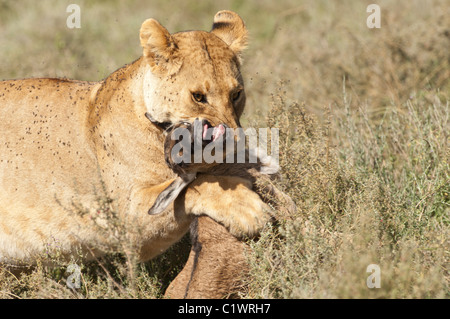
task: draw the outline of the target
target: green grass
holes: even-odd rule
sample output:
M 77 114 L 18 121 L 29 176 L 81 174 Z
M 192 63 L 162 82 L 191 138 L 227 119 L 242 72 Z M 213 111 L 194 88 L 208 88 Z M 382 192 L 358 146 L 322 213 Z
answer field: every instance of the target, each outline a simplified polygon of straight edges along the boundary
M 245 20 L 251 35 L 250 47 L 245 53 L 243 70 L 248 100 L 243 122 L 246 126 L 280 127 L 280 160 L 283 176 L 278 185 L 292 196 L 298 208 L 296 215 L 278 216 L 279 223 L 264 230 L 259 241 L 253 242 L 248 257 L 251 267 L 244 298 L 449 298 L 449 250 L 450 174 L 449 165 L 450 21 L 447 1 L 379 1 L 382 19 L 381 29 L 367 29 L 365 7 L 371 2 L 341 1 L 245 1 L 233 0 L 217 2 L 195 1 L 78 1 L 82 11 L 82 29 L 67 30 L 65 9 L 72 1 L 40 1 L 24 7 L 18 2 L 0 0 L 0 79 L 36 76 L 62 76 L 84 80 L 99 80 L 140 55 L 138 31 L 142 22 L 149 17 L 156 18 L 172 32 L 190 29 L 211 29 L 213 15 L 220 9 L 235 9 Z M 183 266 L 189 251 L 189 241 L 187 237 L 153 262 L 136 264 L 125 246 L 101 260 L 82 265 L 82 287 L 74 291 L 66 287 L 66 263 L 60 262 L 57 253 L 47 257 L 57 261 L 57 267 L 51 268 L 41 265 L 20 278 L 0 269 L 0 298 L 158 298 Z M 366 285 L 368 264 L 380 265 L 381 288 L 369 289 Z

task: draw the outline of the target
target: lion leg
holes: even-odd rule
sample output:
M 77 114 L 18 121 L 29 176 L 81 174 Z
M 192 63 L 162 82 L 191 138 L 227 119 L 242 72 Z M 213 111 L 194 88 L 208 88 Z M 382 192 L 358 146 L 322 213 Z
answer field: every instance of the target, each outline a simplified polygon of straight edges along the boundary
M 163 183 L 151 186 L 137 188 L 132 191 L 128 199 L 128 204 L 125 210 L 127 214 L 124 218 L 125 225 L 129 225 L 127 233 L 130 237 L 130 240 L 137 243 L 138 260 L 142 261 L 146 261 L 156 257 L 182 238 L 189 229 L 189 226 L 193 219 L 193 215 L 189 216 L 182 210 L 174 210 L 173 203 L 160 213 L 155 215 L 149 215 L 149 210 L 155 203 L 159 195 L 171 185 L 177 179 L 171 179 Z

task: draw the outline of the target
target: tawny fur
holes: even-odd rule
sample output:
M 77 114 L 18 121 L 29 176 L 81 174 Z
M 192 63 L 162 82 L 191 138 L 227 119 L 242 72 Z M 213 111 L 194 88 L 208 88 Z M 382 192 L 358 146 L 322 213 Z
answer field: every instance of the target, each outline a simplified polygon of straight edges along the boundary
M 239 292 L 242 287 L 242 281 L 249 269 L 245 256 L 246 244 L 230 234 L 225 227 L 206 216 L 202 216 L 192 223 L 191 232 L 192 248 L 187 262 L 183 269 L 171 283 L 165 293 L 165 297 L 175 299 L 217 299 L 237 297 Z
M 0 263 L 11 264 L 32 263 L 52 245 L 56 245 L 62 255 L 70 255 L 80 247 L 99 255 L 103 252 L 93 249 L 100 244 L 107 246 L 111 243 L 100 234 L 89 218 L 90 214 L 81 215 L 74 212 L 74 207 L 82 207 L 95 214 L 97 196 L 105 194 L 113 199 L 122 224 L 126 225 L 141 260 L 147 260 L 163 252 L 186 233 L 194 216 L 207 215 L 222 224 L 236 236 L 255 235 L 267 221 L 266 206 L 252 189 L 251 182 L 243 178 L 231 176 L 200 175 L 170 207 L 161 214 L 152 217 L 147 214 L 155 199 L 177 176 L 164 163 L 163 131 L 145 117 L 146 112 L 157 122 L 177 122 L 182 120 L 207 119 L 214 125 L 224 123 L 232 128 L 238 127 L 245 102 L 245 94 L 241 94 L 238 100 L 231 99 L 232 93 L 243 89 L 239 58 L 247 37 L 245 26 L 237 14 L 227 11 L 216 14 L 215 24 L 221 27 L 210 32 L 193 31 L 171 34 L 153 19 L 144 22 L 139 34 L 144 56 L 114 72 L 101 82 L 87 82 L 59 79 L 29 79 L 4 81 L 0 82 L 0 116 L 1 120 L 0 167 Z M 192 92 L 200 92 L 208 98 L 204 104 L 192 100 Z M 221 15 L 227 18 L 219 25 Z

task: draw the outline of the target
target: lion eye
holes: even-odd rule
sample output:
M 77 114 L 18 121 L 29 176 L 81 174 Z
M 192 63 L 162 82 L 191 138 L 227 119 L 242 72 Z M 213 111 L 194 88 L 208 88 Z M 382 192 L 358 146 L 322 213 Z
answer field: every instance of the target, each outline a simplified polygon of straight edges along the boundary
M 204 94 L 196 92 L 197 93 L 192 93 L 192 96 L 195 101 L 201 103 L 205 103 L 206 101 L 206 96 Z
M 232 99 L 234 101 L 238 100 L 241 94 L 241 91 L 243 90 L 237 90 L 239 91 L 235 91 L 234 94 L 233 92 L 231 97 Z

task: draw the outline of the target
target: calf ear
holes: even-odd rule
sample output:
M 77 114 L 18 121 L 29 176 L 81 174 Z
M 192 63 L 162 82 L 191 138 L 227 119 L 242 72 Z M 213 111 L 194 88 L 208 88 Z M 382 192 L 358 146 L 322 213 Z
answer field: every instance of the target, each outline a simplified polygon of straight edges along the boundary
M 170 75 L 176 73 L 181 66 L 180 61 L 177 57 L 177 45 L 170 33 L 157 21 L 153 19 L 147 19 L 142 25 L 140 31 L 140 42 L 143 49 L 143 55 L 149 65 L 154 73 L 167 73 Z
M 196 178 L 196 174 L 194 173 L 192 174 L 187 174 L 182 177 L 178 176 L 168 187 L 159 194 L 152 207 L 149 209 L 148 214 L 152 215 L 156 215 L 161 213 L 176 199 L 183 189 L 185 189 L 189 184 L 191 182 Z
M 246 48 L 247 44 L 248 36 L 248 32 L 242 19 L 237 13 L 227 10 L 223 10 L 218 12 L 214 17 L 214 21 L 211 32 L 217 36 L 226 43 L 235 54 L 240 58 L 242 51 Z

